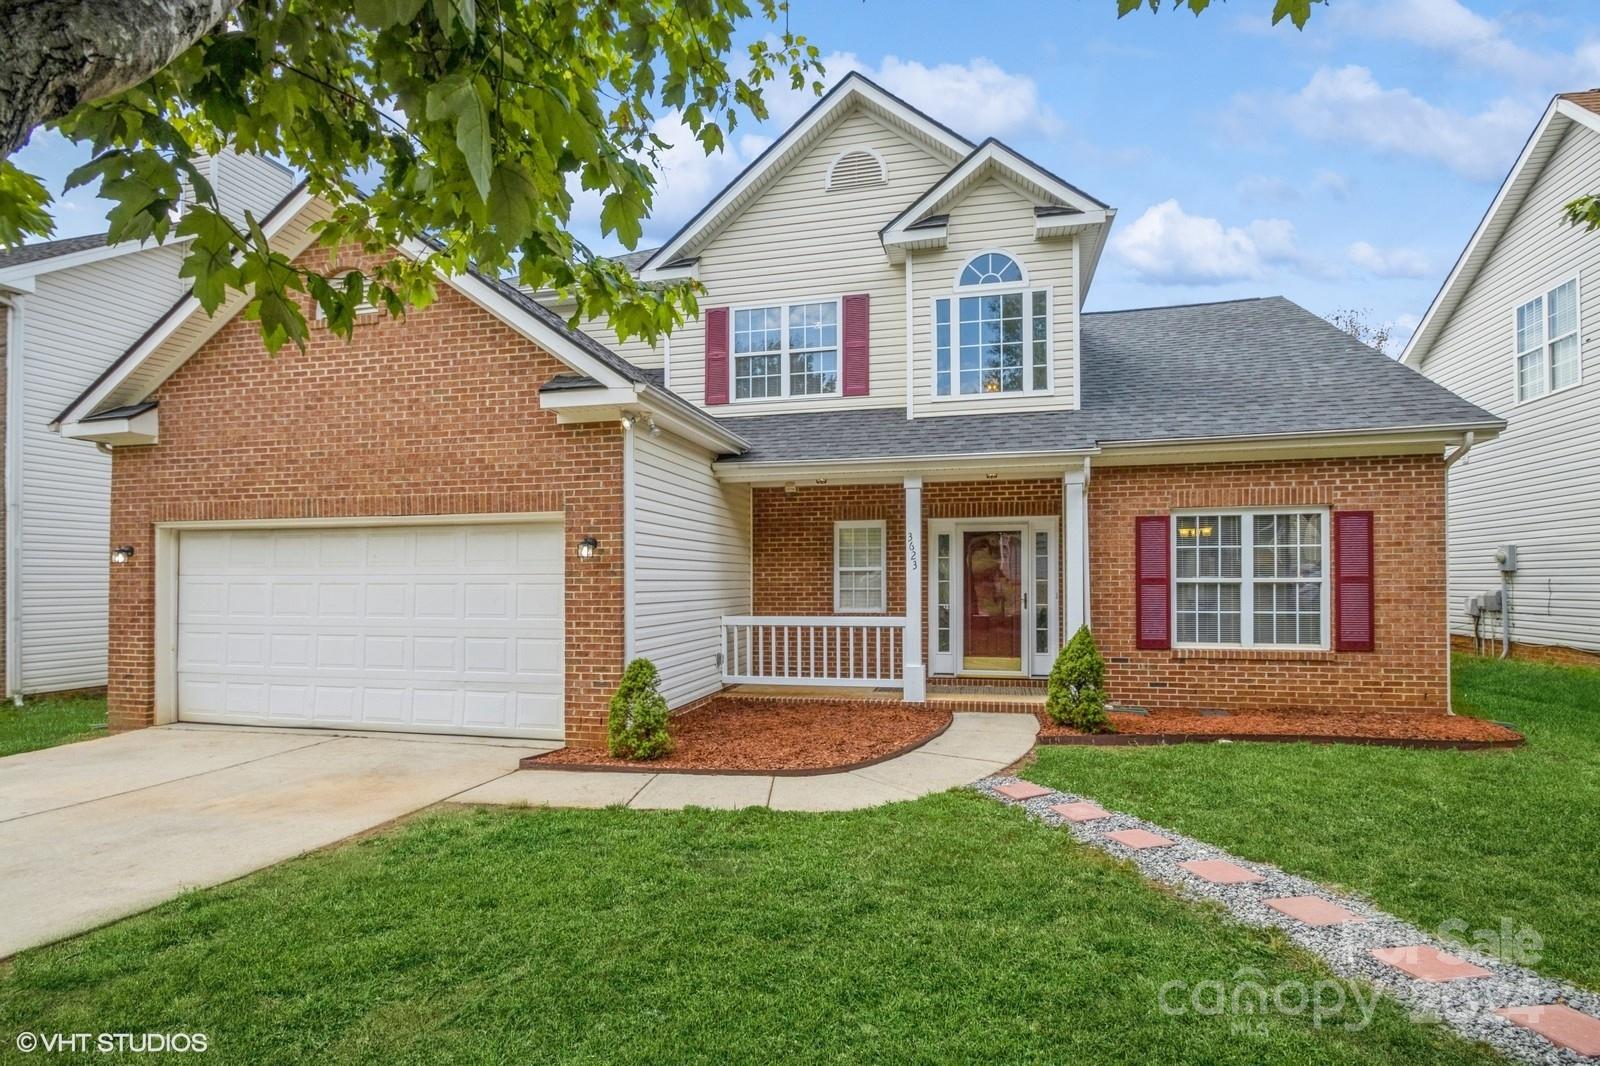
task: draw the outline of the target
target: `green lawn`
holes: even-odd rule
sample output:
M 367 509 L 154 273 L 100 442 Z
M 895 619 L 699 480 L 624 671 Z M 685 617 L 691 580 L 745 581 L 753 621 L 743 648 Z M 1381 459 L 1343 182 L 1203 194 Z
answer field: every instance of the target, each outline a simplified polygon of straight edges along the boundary
M 21 709 L 8 702 L 0 702 L 0 757 L 104 735 L 106 723 L 106 699 L 102 697 L 41 697 L 28 700 Z
M 1538 970 L 1600 989 L 1600 681 L 1600 670 L 1460 657 L 1454 667 L 1457 711 L 1512 722 L 1528 737 L 1526 748 L 1507 752 L 1426 752 L 1368 747 L 1264 744 L 1186 745 L 1158 748 L 1043 748 L 1029 776 L 1220 845 L 1246 858 L 1272 862 L 1290 871 L 1348 887 L 1431 931 L 1450 921 L 1465 922 L 1468 930 L 1530 927 L 1544 941 Z
M 179 900 L 67 943 L 22 954 L 0 977 L 0 1015 L 9 1030 L 206 1032 L 217 1062 L 725 1062 L 816 1061 L 1488 1063 L 1488 1055 L 1382 1001 L 1370 1025 L 1347 1032 L 1356 1010 L 1314 1029 L 1307 1017 L 1267 1016 L 1265 1031 L 1236 1031 L 1249 1017 L 1164 1014 L 1158 994 L 1165 981 L 1316 981 L 1326 975 L 1280 937 L 1247 929 L 1144 884 L 1131 869 L 969 791 L 844 815 L 711 812 L 479 810 L 433 813 L 392 831 Z

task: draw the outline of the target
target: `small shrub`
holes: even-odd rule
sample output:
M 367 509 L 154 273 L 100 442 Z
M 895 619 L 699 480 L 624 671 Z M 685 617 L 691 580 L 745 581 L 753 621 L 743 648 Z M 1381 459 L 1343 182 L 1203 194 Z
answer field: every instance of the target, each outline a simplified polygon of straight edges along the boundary
M 1087 626 L 1082 626 L 1060 652 L 1049 675 L 1046 708 L 1052 722 L 1090 733 L 1108 732 L 1111 728 L 1106 711 L 1106 699 L 1104 690 L 1105 662 Z
M 616 692 L 610 702 L 608 728 L 608 751 L 612 756 L 640 760 L 654 759 L 672 752 L 673 743 L 667 729 L 669 710 L 665 699 L 658 690 L 659 675 L 657 669 L 647 658 L 637 658 L 628 664 Z

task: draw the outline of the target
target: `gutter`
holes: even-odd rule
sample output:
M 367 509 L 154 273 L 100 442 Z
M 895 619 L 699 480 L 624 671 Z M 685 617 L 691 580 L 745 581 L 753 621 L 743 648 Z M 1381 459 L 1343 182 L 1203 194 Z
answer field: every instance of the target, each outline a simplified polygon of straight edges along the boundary
M 23 361 L 22 326 L 23 297 L 15 295 L 0 296 L 0 302 L 7 310 L 6 316 L 4 470 L 5 511 L 4 528 L 4 682 L 5 694 L 21 705 L 21 662 L 19 592 L 22 510 L 20 490 L 20 468 L 22 433 L 22 373 Z

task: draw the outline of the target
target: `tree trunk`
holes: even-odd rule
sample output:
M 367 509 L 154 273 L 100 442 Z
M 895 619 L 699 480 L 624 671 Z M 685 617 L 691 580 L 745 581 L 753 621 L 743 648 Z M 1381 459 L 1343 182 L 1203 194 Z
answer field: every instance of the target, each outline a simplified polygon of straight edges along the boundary
M 241 0 L 0 0 L 0 103 L 0 158 L 7 158 L 27 141 L 36 126 L 63 116 L 79 104 L 111 96 L 145 81 L 222 22 Z

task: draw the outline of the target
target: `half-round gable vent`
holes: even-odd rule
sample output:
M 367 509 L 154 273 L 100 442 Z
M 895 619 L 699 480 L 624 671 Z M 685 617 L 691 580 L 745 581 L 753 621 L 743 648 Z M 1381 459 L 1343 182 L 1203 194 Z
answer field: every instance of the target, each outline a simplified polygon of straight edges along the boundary
M 830 165 L 825 183 L 825 189 L 829 191 L 861 188 L 887 183 L 886 168 L 881 158 L 872 149 L 850 149 L 839 154 Z

